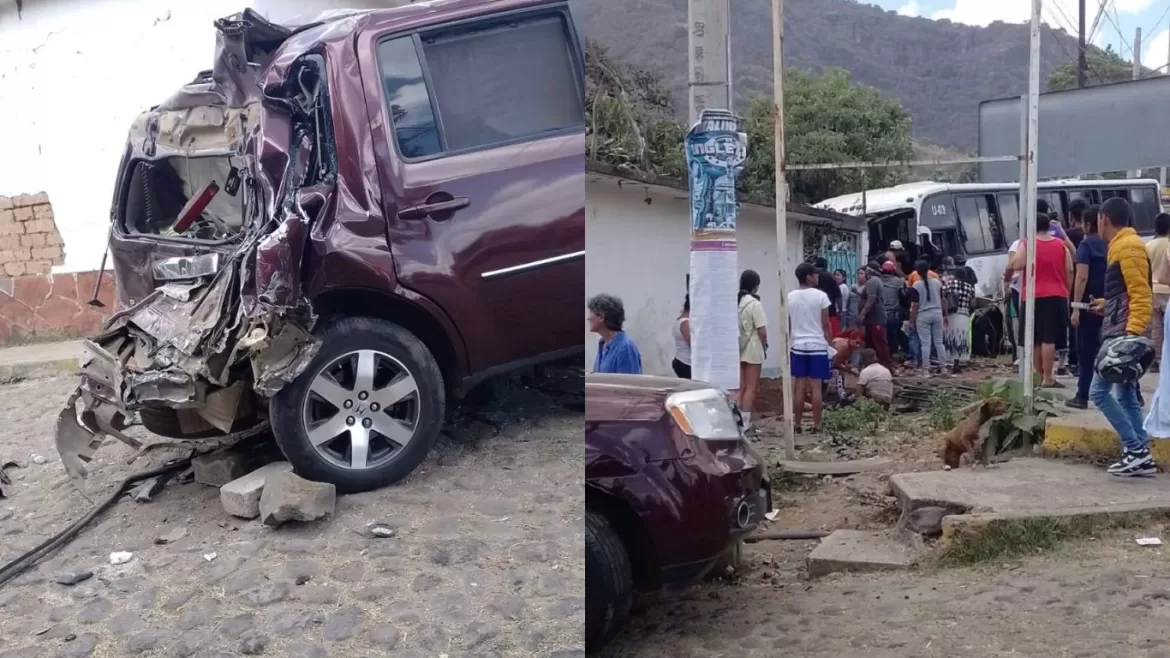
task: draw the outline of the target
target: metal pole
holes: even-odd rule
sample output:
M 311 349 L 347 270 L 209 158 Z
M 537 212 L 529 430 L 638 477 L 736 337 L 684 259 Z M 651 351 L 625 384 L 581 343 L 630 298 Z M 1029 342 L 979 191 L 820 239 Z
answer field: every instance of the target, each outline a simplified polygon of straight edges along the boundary
M 726 13 L 729 3 L 725 0 L 688 0 L 689 27 L 688 76 L 689 110 L 690 124 L 695 124 L 704 109 L 730 109 L 727 57 L 728 53 L 727 34 L 728 17 Z
M 1085 81 L 1087 65 L 1086 58 L 1086 40 L 1085 29 L 1086 15 L 1085 0 L 1079 0 L 1079 8 L 1078 31 L 1079 29 L 1078 44 L 1077 79 L 1077 87 L 1082 89 L 1085 85 Z
M 773 63 L 774 83 L 773 96 L 775 175 L 776 242 L 780 266 L 779 275 L 780 288 L 777 348 L 779 352 L 782 384 L 783 436 L 783 448 L 787 460 L 795 459 L 794 427 L 794 404 L 803 404 L 804 400 L 794 401 L 790 361 L 790 332 L 787 303 L 790 280 L 795 276 L 788 255 L 788 237 L 786 212 L 787 190 L 785 166 L 784 83 L 783 48 L 784 37 L 783 14 L 784 0 L 773 0 L 772 9 L 773 31 Z
M 1028 136 L 1029 130 L 1028 95 L 1024 94 L 1020 98 L 1021 104 L 1020 157 L 1020 166 L 1018 202 L 1018 238 L 1022 249 L 1027 249 L 1028 244 L 1027 235 L 1028 216 L 1026 210 L 1030 206 L 1034 206 L 1034 202 L 1029 198 Z M 1026 372 L 1031 369 L 1031 362 L 1026 360 L 1021 338 L 1020 328 L 1023 322 L 1022 307 L 1018 307 L 1016 321 L 1012 327 L 1014 339 L 1016 345 L 1015 354 L 1019 379 L 1023 381 Z M 1019 279 L 1023 280 L 1022 273 Z
M 1135 33 L 1135 39 L 1133 43 L 1133 62 L 1132 79 L 1136 80 L 1140 79 L 1142 71 L 1141 58 L 1141 39 L 1142 35 L 1141 28 L 1137 27 Z M 1130 172 L 1130 178 L 1139 178 L 1141 175 L 1141 169 L 1135 169 Z
M 727 105 L 727 109 L 733 113 L 735 112 L 734 105 L 734 88 L 732 70 L 732 61 L 730 36 L 731 24 L 731 0 L 726 0 L 725 14 L 725 29 L 726 57 Z
M 1030 202 L 1025 211 L 1028 218 L 1026 228 L 1028 233 L 1026 267 L 1026 303 L 1024 349 L 1026 366 L 1023 379 L 1023 390 L 1026 412 L 1031 413 L 1033 406 L 1033 369 L 1031 365 L 1035 328 L 1035 241 L 1037 225 L 1036 217 L 1037 153 L 1038 127 L 1040 44 L 1040 21 L 1042 0 L 1033 0 L 1030 36 L 1029 86 L 1027 111 L 1028 121 L 1028 147 L 1027 154 L 1028 178 L 1027 185 Z

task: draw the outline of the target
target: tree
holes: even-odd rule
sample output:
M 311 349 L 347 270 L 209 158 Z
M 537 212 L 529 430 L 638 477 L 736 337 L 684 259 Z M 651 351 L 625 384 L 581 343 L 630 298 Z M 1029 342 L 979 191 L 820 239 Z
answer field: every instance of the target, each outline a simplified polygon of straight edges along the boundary
M 900 103 L 869 87 L 855 84 L 844 70 L 830 69 L 817 76 L 800 70 L 786 73 L 786 129 L 789 163 L 828 163 L 858 161 L 898 162 L 912 157 L 911 119 Z M 653 72 L 625 68 L 607 56 L 606 50 L 589 42 L 586 55 L 586 116 L 588 157 L 593 160 L 675 178 L 686 179 L 684 148 L 685 127 L 676 117 L 668 95 Z M 770 101 L 758 97 L 750 100 L 743 126 L 749 138 L 748 159 L 740 179 L 740 192 L 767 199 L 774 198 L 773 122 Z M 792 200 L 800 202 L 813 202 L 866 187 L 882 187 L 901 183 L 906 170 L 895 166 L 887 169 L 794 172 L 789 178 Z
M 675 178 L 686 178 L 686 169 L 683 148 L 685 129 L 675 117 L 669 93 L 663 89 L 657 76 L 649 71 L 626 68 L 609 58 L 605 50 L 594 42 L 588 42 L 586 52 L 586 125 L 588 157 L 593 160 Z
M 894 162 L 909 160 L 913 153 L 910 116 L 897 100 L 885 96 L 875 89 L 854 83 L 846 71 L 839 69 L 826 69 L 819 77 L 807 72 L 791 70 L 786 72 L 785 89 L 786 151 L 789 164 L 813 164 L 858 161 Z M 908 172 L 900 166 L 880 169 L 804 171 L 790 173 L 788 180 L 793 202 L 812 202 L 865 188 L 884 187 L 901 183 Z M 746 191 L 772 197 L 774 190 L 774 123 L 771 101 L 756 97 L 750 102 L 745 122 L 749 140 L 749 157 L 742 178 L 742 187 Z
M 1103 50 L 1092 45 L 1086 48 L 1086 86 L 1092 86 L 1132 80 L 1132 63 L 1124 60 L 1113 50 L 1110 44 Z M 1047 91 L 1056 91 L 1076 88 L 1076 61 L 1061 64 L 1052 70 L 1047 83 Z

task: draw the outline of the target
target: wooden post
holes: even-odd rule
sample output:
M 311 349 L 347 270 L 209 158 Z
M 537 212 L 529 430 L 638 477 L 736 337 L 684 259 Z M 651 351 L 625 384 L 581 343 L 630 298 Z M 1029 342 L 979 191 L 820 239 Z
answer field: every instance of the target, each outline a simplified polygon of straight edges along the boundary
M 773 101 L 774 131 L 776 239 L 778 253 L 780 293 L 777 349 L 779 353 L 782 385 L 783 435 L 783 449 L 787 460 L 795 460 L 794 423 L 794 405 L 804 403 L 793 399 L 793 385 L 790 360 L 790 332 L 787 303 L 790 282 L 795 275 L 788 254 L 788 237 L 786 211 L 787 197 L 784 112 L 784 68 L 783 47 L 784 35 L 783 14 L 784 0 L 773 0 L 773 57 L 774 79 Z

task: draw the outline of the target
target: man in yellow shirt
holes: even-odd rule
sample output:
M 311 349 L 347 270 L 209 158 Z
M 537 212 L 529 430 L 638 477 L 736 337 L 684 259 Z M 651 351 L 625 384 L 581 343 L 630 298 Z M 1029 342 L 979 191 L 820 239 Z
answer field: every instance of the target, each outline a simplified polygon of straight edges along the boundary
M 1170 296 L 1170 214 L 1160 213 L 1155 219 L 1155 231 L 1156 237 L 1146 245 L 1150 260 L 1153 297 L 1153 315 L 1151 319 L 1150 337 L 1154 344 L 1156 358 L 1150 372 L 1159 372 L 1162 353 L 1162 345 L 1164 329 L 1164 316 Z

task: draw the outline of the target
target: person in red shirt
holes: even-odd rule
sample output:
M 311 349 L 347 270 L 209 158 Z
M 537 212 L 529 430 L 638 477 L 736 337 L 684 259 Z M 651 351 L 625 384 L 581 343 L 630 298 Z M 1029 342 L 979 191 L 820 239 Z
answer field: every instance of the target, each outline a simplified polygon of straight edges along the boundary
M 1066 346 L 1068 332 L 1070 280 L 1072 281 L 1073 264 L 1072 257 L 1064 242 L 1049 232 L 1050 218 L 1045 212 L 1037 212 L 1035 241 L 1012 254 L 1007 269 L 1013 272 L 1023 272 L 1026 267 L 1027 249 L 1031 249 L 1035 255 L 1035 302 L 1033 369 L 1042 375 L 1042 386 L 1048 388 L 1063 388 L 1062 384 L 1055 381 L 1053 375 L 1056 352 Z M 1026 318 L 1027 308 L 1027 276 L 1021 276 L 1021 318 Z M 1025 322 L 1020 322 L 1019 343 L 1023 343 Z

